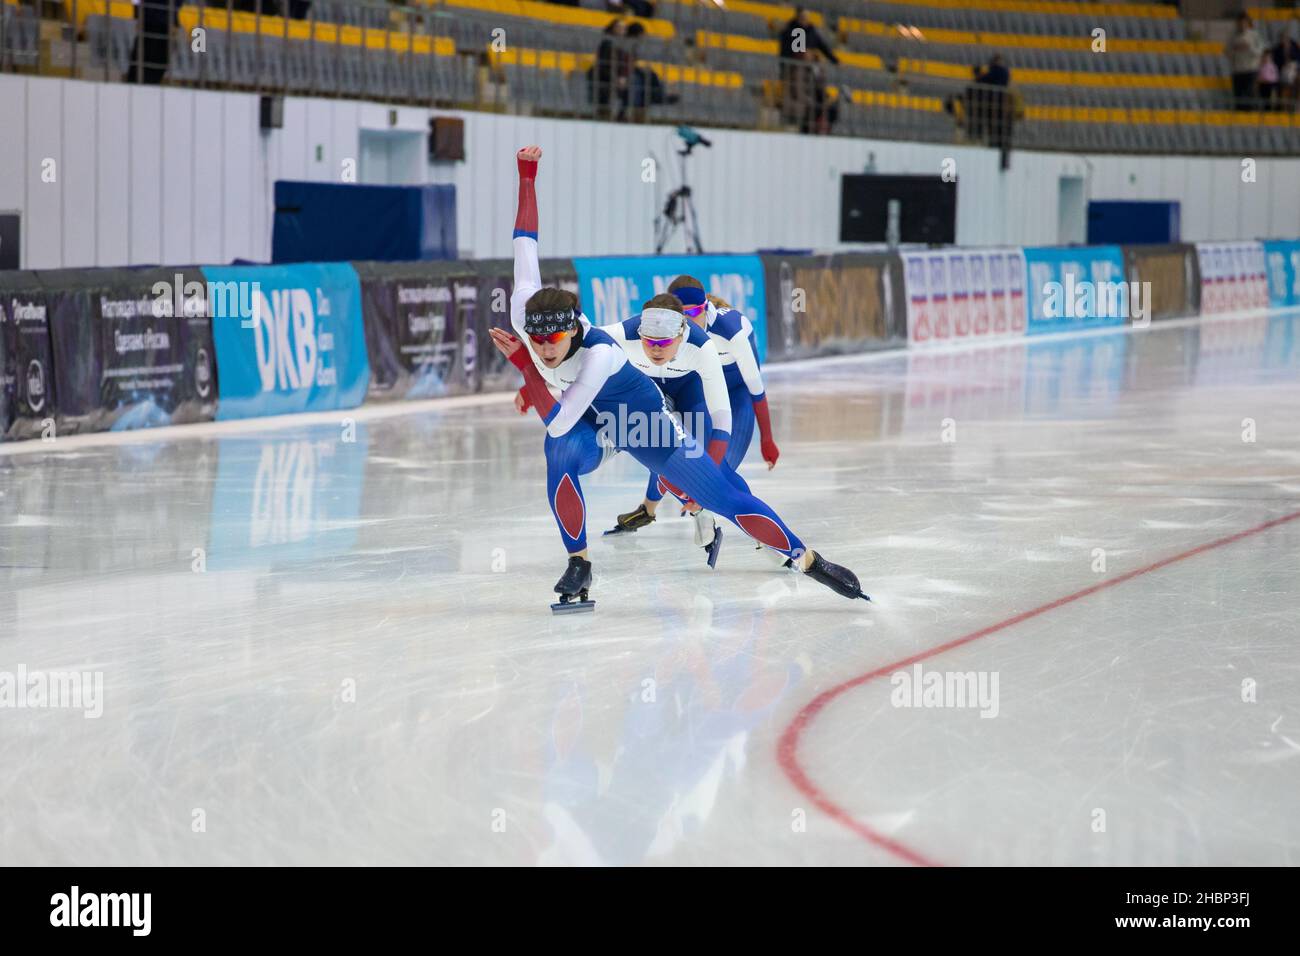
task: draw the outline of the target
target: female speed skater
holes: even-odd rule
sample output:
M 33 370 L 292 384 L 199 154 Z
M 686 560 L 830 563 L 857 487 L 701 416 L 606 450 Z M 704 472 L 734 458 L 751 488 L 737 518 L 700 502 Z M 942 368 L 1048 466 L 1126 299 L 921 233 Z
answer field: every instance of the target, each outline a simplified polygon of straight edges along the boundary
M 639 315 L 601 328 L 623 348 L 629 362 L 653 380 L 667 400 L 670 412 L 679 417 L 685 430 L 704 446 L 732 482 L 746 492 L 750 489 L 725 462 L 732 417 L 724 373 L 716 347 L 705 330 L 686 321 L 681 302 L 674 295 L 665 293 L 648 300 Z M 682 502 L 691 513 L 695 524 L 695 543 L 706 551 L 709 568 L 715 567 L 722 540 L 722 530 L 713 515 L 690 500 Z M 655 512 L 664 492 L 658 475 L 651 473 L 644 502 L 633 512 L 619 516 L 617 526 L 605 534 L 631 533 L 655 520 Z
M 724 373 L 732 416 L 732 433 L 726 460 L 733 470 L 739 467 L 749 449 L 755 424 L 759 429 L 761 454 L 770 471 L 776 465 L 780 452 L 773 438 L 763 378 L 754 344 L 753 327 L 748 318 L 716 296 L 707 296 L 700 280 L 688 275 L 681 275 L 671 283 L 668 290 L 682 302 L 686 316 L 696 325 L 707 331 L 718 352 Z
M 733 484 L 703 447 L 671 420 L 656 384 L 629 363 L 625 353 L 608 334 L 595 327 L 580 313 L 576 296 L 562 289 L 542 288 L 537 255 L 537 214 L 535 180 L 541 149 L 533 145 L 518 151 L 519 194 L 513 242 L 515 258 L 514 290 L 511 299 L 511 323 L 518 337 L 496 328 L 490 331 L 495 346 L 524 376 L 523 392 L 546 426 L 547 497 L 570 560 L 554 590 L 562 596 L 552 611 L 589 610 L 595 606 L 588 598 L 593 568 L 587 557 L 586 512 L 579 476 L 592 472 L 614 451 L 625 451 L 683 493 L 789 559 L 791 566 L 845 597 L 867 599 L 855 574 L 810 550 L 767 504 Z M 549 392 L 548 383 L 562 392 L 559 401 Z
M 701 281 L 689 275 L 679 275 L 669 286 L 668 291 L 682 303 L 684 313 L 695 328 L 706 331 L 718 354 L 724 375 L 730 413 L 731 432 L 725 457 L 721 464 L 740 481 L 745 491 L 749 490 L 737 471 L 749 448 L 756 422 L 759 428 L 761 453 L 770 470 L 776 465 L 780 452 L 772 436 L 770 417 L 761 370 L 753 340 L 753 328 L 748 318 L 716 296 L 707 296 Z M 663 493 L 656 476 L 651 474 L 645 503 L 634 511 L 619 516 L 617 530 L 627 532 L 639 530 L 655 521 L 655 510 Z M 697 522 L 697 543 L 701 531 Z

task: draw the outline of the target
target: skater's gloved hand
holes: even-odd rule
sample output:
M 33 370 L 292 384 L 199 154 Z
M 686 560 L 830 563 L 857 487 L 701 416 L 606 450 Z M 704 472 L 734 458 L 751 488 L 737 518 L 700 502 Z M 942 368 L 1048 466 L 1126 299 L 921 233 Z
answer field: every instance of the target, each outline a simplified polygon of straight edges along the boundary
M 760 445 L 763 459 L 767 462 L 769 470 L 774 467 L 779 456 L 779 450 L 772 438 L 772 431 L 767 400 L 765 395 L 754 398 L 753 409 L 761 440 Z
M 519 413 L 523 416 L 533 406 L 525 393 L 524 389 L 521 388 L 519 392 L 515 395 L 514 404 Z
M 533 145 L 521 149 L 516 153 L 519 176 L 522 180 L 535 180 L 538 166 L 542 153 L 541 147 Z
M 709 441 L 707 447 L 707 453 L 715 464 L 721 464 L 726 455 L 727 447 L 727 443 L 726 439 L 716 438 Z
M 498 351 L 503 355 L 514 365 L 522 371 L 531 364 L 528 351 L 520 340 L 501 329 L 494 328 L 489 330 L 489 334 Z

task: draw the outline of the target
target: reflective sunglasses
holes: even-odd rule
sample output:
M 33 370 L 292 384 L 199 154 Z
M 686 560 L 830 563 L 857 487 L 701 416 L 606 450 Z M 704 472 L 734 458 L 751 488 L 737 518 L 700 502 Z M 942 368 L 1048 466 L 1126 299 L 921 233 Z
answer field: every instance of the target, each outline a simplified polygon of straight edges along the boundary
M 699 305 L 685 305 L 683 311 L 689 317 L 697 317 L 703 313 L 705 309 L 704 303 Z
M 643 338 L 643 341 L 649 346 L 655 348 L 667 348 L 676 340 L 676 336 L 660 339 L 648 338 Z
M 567 330 L 563 330 L 545 334 L 530 334 L 529 337 L 534 343 L 541 344 L 557 344 L 562 341 L 569 334 Z

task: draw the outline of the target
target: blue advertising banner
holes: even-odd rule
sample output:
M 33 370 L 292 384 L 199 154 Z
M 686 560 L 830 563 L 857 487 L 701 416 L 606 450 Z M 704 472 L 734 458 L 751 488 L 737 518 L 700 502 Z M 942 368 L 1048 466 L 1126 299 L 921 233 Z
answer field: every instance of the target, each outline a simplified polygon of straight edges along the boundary
M 1268 287 L 1269 307 L 1285 307 L 1300 306 L 1300 240 L 1267 240 L 1263 242 Z
M 344 263 L 243 267 L 205 267 L 218 367 L 218 420 L 357 407 L 365 399 L 370 373 L 363 325 L 359 277 L 351 265 Z
M 1119 246 L 1097 246 L 1093 247 L 1025 247 L 1024 252 L 1027 269 L 1026 297 L 1028 321 L 1027 334 L 1031 335 L 1124 325 L 1129 314 L 1129 287 L 1125 277 L 1123 253 Z
M 752 324 L 760 362 L 765 362 L 767 334 L 765 281 L 761 259 L 756 255 L 701 255 L 695 256 L 623 257 L 574 258 L 579 284 L 579 295 L 585 314 L 596 325 L 613 324 L 639 312 L 644 301 L 664 291 L 678 275 L 689 274 L 700 280 L 709 293 L 719 296 L 747 316 Z

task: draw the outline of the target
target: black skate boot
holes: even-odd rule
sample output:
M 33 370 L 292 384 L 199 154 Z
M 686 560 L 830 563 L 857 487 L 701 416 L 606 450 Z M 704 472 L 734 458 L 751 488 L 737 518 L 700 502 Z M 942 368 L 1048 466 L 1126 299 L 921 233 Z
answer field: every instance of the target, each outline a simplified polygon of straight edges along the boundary
M 649 514 L 643 503 L 635 511 L 619 515 L 615 527 L 603 533 L 606 535 L 614 535 L 632 533 L 654 522 L 656 517 Z
M 592 566 L 589 561 L 579 556 L 575 555 L 570 557 L 567 569 L 555 586 L 554 591 L 562 596 L 559 602 L 551 604 L 551 608 L 554 613 L 566 613 L 594 610 L 595 601 L 587 599 L 592 580 Z
M 813 550 L 811 563 L 804 573 L 844 597 L 852 599 L 861 598 L 869 602 L 869 596 L 863 593 L 858 579 L 854 573 L 848 569 L 826 560 Z

